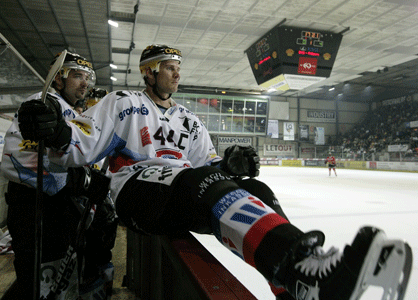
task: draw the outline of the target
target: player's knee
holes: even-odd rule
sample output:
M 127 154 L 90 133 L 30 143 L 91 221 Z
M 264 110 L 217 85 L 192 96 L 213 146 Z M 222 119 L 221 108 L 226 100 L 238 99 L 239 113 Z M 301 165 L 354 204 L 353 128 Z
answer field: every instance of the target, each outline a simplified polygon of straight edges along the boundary
M 230 191 L 238 189 L 239 187 L 235 181 L 225 172 L 215 167 L 207 166 L 197 168 L 188 170 L 182 173 L 180 180 L 181 184 L 185 185 L 190 192 L 193 199 L 198 203 L 207 205 L 211 208 L 219 199 Z
M 211 209 L 221 198 L 230 192 L 240 188 L 234 180 L 225 172 L 215 167 L 207 166 L 194 169 L 189 169 L 181 174 L 180 178 L 176 179 L 176 182 L 173 193 L 180 202 L 183 194 L 187 193 L 192 201 L 191 205 L 193 206 L 194 216 L 193 225 L 190 230 L 200 233 L 207 233 L 211 232 Z

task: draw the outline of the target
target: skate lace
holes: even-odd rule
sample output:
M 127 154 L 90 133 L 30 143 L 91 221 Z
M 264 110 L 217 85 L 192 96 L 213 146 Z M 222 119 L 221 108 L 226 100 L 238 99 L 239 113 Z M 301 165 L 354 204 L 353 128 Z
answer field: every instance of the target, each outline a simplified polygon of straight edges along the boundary
M 332 247 L 325 253 L 322 247 L 318 246 L 318 247 L 314 248 L 313 253 L 308 257 L 301 261 L 295 265 L 295 269 L 298 269 L 300 266 L 300 272 L 305 274 L 307 276 L 311 275 L 312 276 L 319 276 L 320 279 L 322 279 L 322 276 L 327 276 L 327 273 L 332 271 L 332 268 L 337 266 L 341 260 L 343 254 L 339 252 L 338 248 Z

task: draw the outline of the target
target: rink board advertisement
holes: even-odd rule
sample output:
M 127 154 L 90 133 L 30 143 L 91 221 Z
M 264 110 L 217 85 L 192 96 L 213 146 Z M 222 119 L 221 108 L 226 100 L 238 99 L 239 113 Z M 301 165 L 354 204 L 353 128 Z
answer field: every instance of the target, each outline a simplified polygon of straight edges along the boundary
M 326 168 L 326 163 L 325 165 L 324 160 L 305 160 L 304 162 L 305 166 L 313 166 L 317 167 L 320 166 L 324 167 L 325 166 Z
M 301 167 L 302 165 L 302 161 L 300 160 L 282 160 L 282 166 L 288 166 L 297 167 Z

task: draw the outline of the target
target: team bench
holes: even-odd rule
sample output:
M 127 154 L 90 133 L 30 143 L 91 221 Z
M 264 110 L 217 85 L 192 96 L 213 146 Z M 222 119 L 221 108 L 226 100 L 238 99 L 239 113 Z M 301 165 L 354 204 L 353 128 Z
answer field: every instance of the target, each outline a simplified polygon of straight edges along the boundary
M 163 299 L 178 300 L 190 299 L 221 300 L 227 299 L 232 300 L 256 300 L 255 296 L 249 291 L 208 251 L 201 244 L 192 234 L 188 233 L 181 236 L 172 237 L 166 236 L 151 236 L 139 234 L 127 229 L 127 273 L 125 279 L 125 285 L 141 299 L 165 300 Z

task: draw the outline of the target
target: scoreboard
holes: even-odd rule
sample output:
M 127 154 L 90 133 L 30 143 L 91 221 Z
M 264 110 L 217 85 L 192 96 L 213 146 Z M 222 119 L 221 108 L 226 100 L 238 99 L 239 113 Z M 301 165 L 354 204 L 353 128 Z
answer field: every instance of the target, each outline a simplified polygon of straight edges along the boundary
M 269 87 L 273 86 L 287 78 L 298 78 L 312 84 L 330 76 L 332 69 L 342 38 L 342 34 L 326 31 L 278 25 L 265 34 L 245 51 L 249 60 L 254 75 L 258 85 Z

